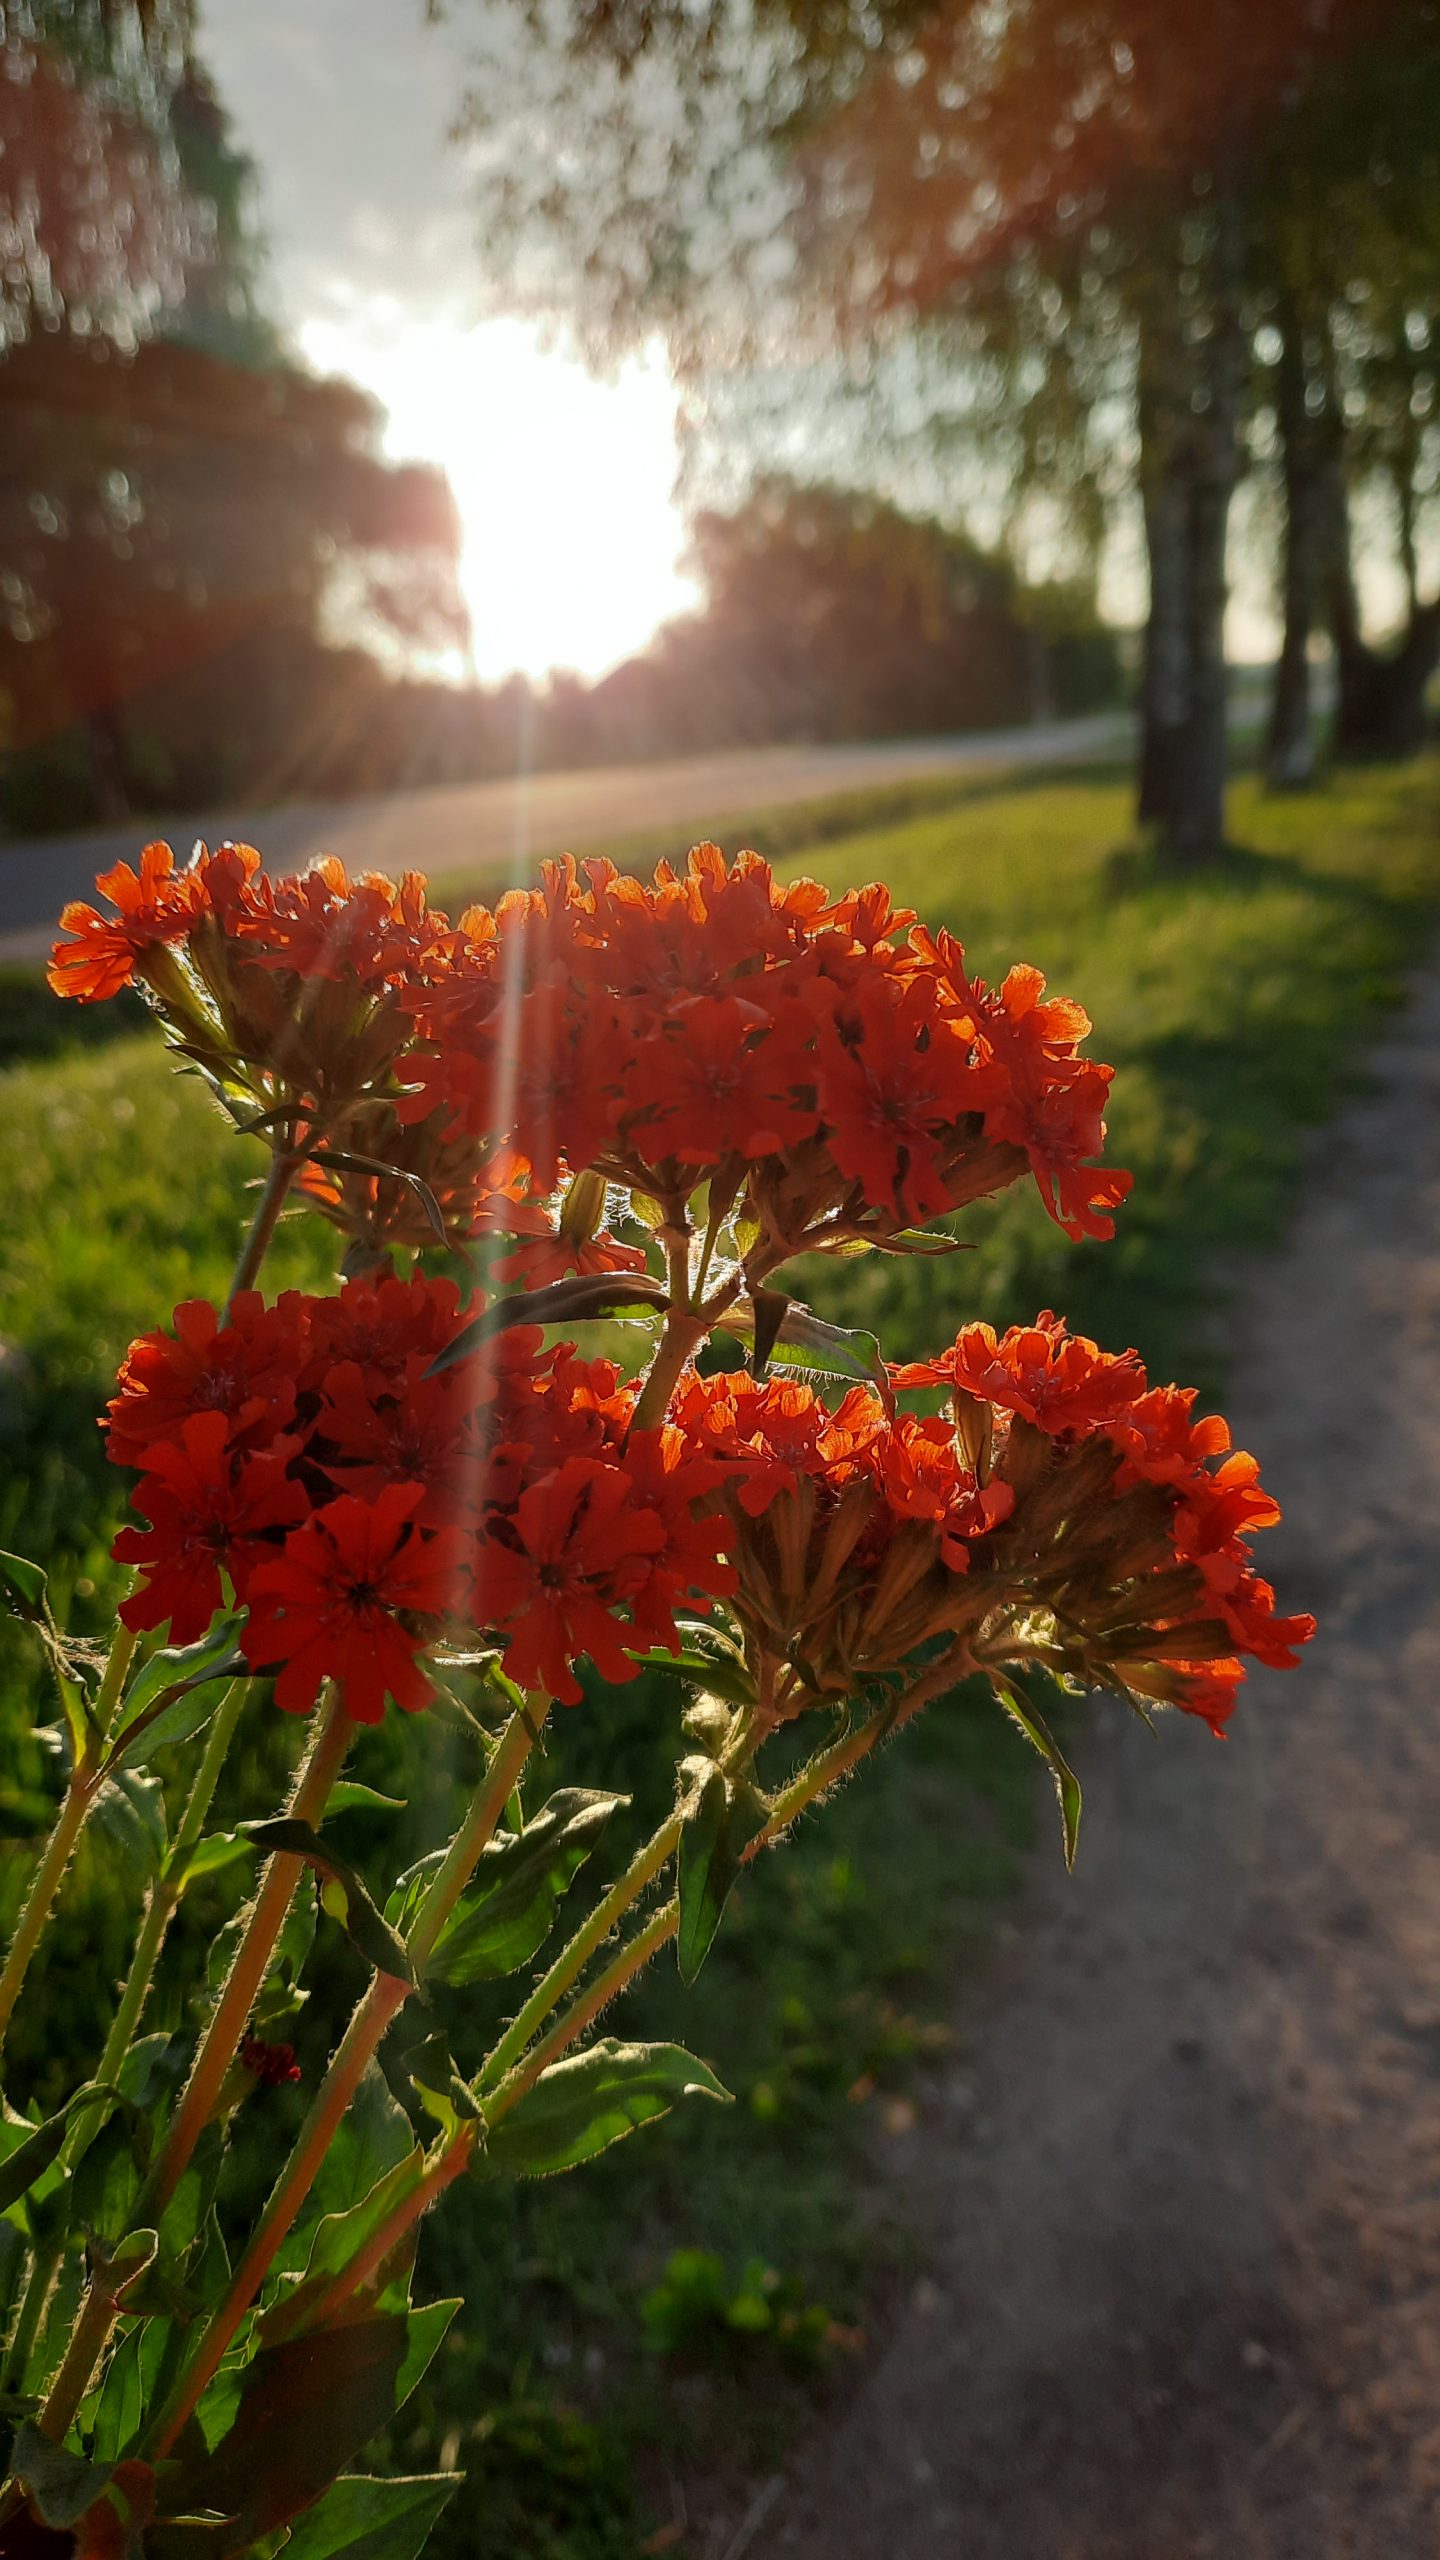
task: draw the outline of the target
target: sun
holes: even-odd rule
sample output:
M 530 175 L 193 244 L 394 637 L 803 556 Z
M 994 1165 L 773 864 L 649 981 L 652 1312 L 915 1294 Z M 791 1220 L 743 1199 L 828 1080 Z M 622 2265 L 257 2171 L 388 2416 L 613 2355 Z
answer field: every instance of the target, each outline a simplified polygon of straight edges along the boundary
M 485 682 L 564 669 L 593 679 L 646 645 L 662 621 L 696 602 L 696 586 L 680 567 L 687 531 L 675 498 L 678 394 L 659 352 L 632 357 L 611 380 L 595 379 L 577 360 L 543 344 L 533 324 L 501 318 L 466 329 L 439 319 L 419 321 L 374 308 L 351 321 L 313 320 L 300 332 L 304 354 L 319 369 L 346 374 L 374 392 L 389 413 L 384 446 L 390 458 L 434 461 L 449 477 L 462 524 L 461 586 L 472 621 L 472 671 Z

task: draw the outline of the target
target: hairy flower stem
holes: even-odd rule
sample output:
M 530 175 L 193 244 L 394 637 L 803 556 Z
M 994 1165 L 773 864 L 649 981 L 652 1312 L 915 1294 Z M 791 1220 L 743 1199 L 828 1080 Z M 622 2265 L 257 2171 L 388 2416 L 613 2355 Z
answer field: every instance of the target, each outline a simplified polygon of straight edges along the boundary
M 420 1973 L 473 1872 L 480 1856 L 494 1835 L 549 1712 L 549 1700 L 531 1694 L 503 1730 L 480 1787 L 424 1897 L 409 1936 L 407 1949 Z
M 222 2301 L 204 2328 L 193 2356 L 151 2431 L 151 2458 L 160 2458 L 174 2443 L 209 2384 L 305 2200 L 360 2081 L 413 1986 L 395 1976 L 378 1973 L 362 1997 L 317 2093 L 290 2159 L 277 2182 L 260 2223 Z M 420 1971 L 499 1823 L 516 1781 L 539 1736 L 549 1701 L 531 1696 L 505 1727 L 477 1794 L 421 1904 L 407 1949 Z
M 88 1745 L 73 1769 L 55 1826 L 33 1877 L 0 1976 L 0 2050 L 31 1960 L 52 1911 L 72 1855 L 99 1791 L 98 1773 Z M 117 1628 L 89 1722 L 94 1733 L 104 1738 L 138 1642 L 136 1635 L 123 1625 Z
M 289 2232 L 334 2139 L 346 2111 L 390 2023 L 411 1992 L 408 1984 L 392 1975 L 379 1974 L 362 1999 L 317 2093 L 289 2162 L 273 2190 L 260 2223 L 221 2303 L 205 2326 L 191 2360 L 150 2428 L 145 2447 L 146 2459 L 159 2460 L 170 2451 L 215 2374 L 241 2322 L 260 2289 L 276 2253 Z
M 0 2371 L 0 2385 L 8 2392 L 21 2392 L 28 2364 L 63 2256 L 63 2250 L 58 2243 L 48 2243 L 35 2249 L 18 2316 Z
M 283 1851 L 272 1854 L 224 1985 L 198 2049 L 184 2093 L 135 2207 L 136 2224 L 159 2221 L 209 2119 L 234 2057 L 303 1872 L 304 1860 Z M 338 1693 L 332 1693 L 288 1806 L 290 1816 L 316 1825 L 345 1756 L 352 1729 Z
M 222 1325 L 229 1322 L 236 1296 L 254 1285 L 290 1189 L 307 1156 L 309 1150 L 278 1149 L 273 1153 L 270 1168 L 235 1266 L 221 1318 Z
M 121 2308 L 118 2296 L 106 2282 L 93 2281 L 66 2347 L 64 2358 L 37 2420 L 41 2432 L 59 2443 L 73 2422 Z
M 498 2085 L 622 1917 L 679 1847 L 684 1818 L 676 1813 L 653 1836 L 558 1955 L 488 2057 L 476 2085 L 477 2093 Z
M 486 2125 L 495 2124 L 526 2094 L 546 2068 L 563 2053 L 676 1933 L 679 1923 L 679 1902 L 677 1896 L 661 1906 L 571 2005 L 501 2084 L 484 2108 Z
M 152 1881 L 131 1965 L 96 2074 L 103 2087 L 113 2085 L 143 2011 L 169 1927 L 183 1893 L 185 1864 L 199 1840 L 241 1712 L 253 1684 L 243 1677 L 228 1687 L 212 1719 L 206 1745 L 164 1871 Z M 92 2117 L 86 2109 L 71 2129 L 61 2156 L 62 2165 L 71 2165 L 85 2146 Z
M 266 2317 L 266 2344 L 274 2344 L 302 2330 L 307 2334 L 333 2326 L 337 2314 L 382 2272 L 413 2226 L 422 2219 L 468 2165 L 478 2133 L 478 2126 L 466 2123 L 457 2132 L 396 2203 L 363 2248 L 317 2295 L 306 2302 L 299 2297 Z
M 57 1820 L 23 1906 L 0 1978 L 0 2046 L 4 2039 L 21 1988 L 87 1816 L 94 1793 L 93 1779 L 77 1771 L 72 1777 Z

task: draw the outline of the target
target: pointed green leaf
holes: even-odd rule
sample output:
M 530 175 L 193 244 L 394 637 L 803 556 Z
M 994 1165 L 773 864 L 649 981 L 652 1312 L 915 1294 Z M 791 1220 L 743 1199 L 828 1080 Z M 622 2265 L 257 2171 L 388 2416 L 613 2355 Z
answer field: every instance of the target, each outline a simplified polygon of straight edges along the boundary
M 187 1739 L 210 1719 L 232 1678 L 248 1675 L 248 1667 L 236 1646 L 241 1620 L 227 1616 L 194 1645 L 159 1650 L 144 1665 L 124 1697 L 105 1763 L 108 1771 L 124 1760 L 133 1767 L 159 1750 Z
M 17 1612 L 24 1617 L 43 1619 L 48 1613 L 47 1575 L 40 1566 L 27 1559 L 0 1549 L 0 1588 Z
M 473 1878 L 440 1935 L 426 1965 L 427 1977 L 456 1987 L 504 1977 L 530 1961 L 549 1934 L 561 1898 L 617 1807 L 629 1799 L 582 1789 L 557 1790 L 521 1833 L 500 1836 L 485 1848 Z
M 677 1960 L 682 1982 L 693 1985 L 714 1940 L 726 1901 L 741 1868 L 744 1852 L 768 1821 L 771 1808 L 759 1790 L 747 1780 L 733 1778 L 712 1764 L 701 1782 L 682 1831 L 679 1855 L 679 1923 L 677 1933 Z
M 1083 1800 L 1079 1783 L 1061 1752 L 1044 1719 L 1017 1682 L 1008 1679 L 996 1691 L 1006 1712 L 1052 1771 L 1061 1813 L 1066 1870 L 1074 1868 Z
M 166 1881 L 176 1891 L 182 1893 L 201 1880 L 220 1871 L 250 1853 L 250 1843 L 232 1832 L 207 1835 L 178 1857 L 173 1855 L 167 1866 Z
M 406 2315 L 407 2329 L 406 2346 L 395 2388 L 395 2404 L 397 2413 L 423 2378 L 448 2331 L 456 2313 L 462 2306 L 463 2297 L 451 2297 L 409 2310 Z
M 970 1245 L 946 1233 L 910 1228 L 874 1240 L 877 1248 L 883 1252 L 904 1256 L 946 1256 L 975 1249 Z
M 431 2530 L 464 2475 L 456 2472 L 403 2478 L 342 2477 L 293 2524 L 286 2547 L 287 2560 L 416 2560 Z
M 598 2155 L 645 2122 L 666 2114 L 679 2098 L 694 2094 L 724 2101 L 730 2097 L 709 2067 L 677 2046 L 632 2044 L 607 2038 L 550 2066 L 512 2109 L 487 2131 L 487 2148 L 476 2159 L 478 2173 L 522 2177 L 554 2175 Z
M 370 1786 L 354 1780 L 342 1779 L 333 1785 L 326 1801 L 327 1818 L 341 1812 L 359 1809 L 405 1810 L 407 1800 L 385 1794 Z
M 96 1795 L 91 1821 L 92 1836 L 104 1842 L 127 1882 L 136 1886 L 149 1882 L 162 1869 L 167 1849 L 164 1794 L 159 1778 L 152 1772 L 122 1768 L 106 1779 Z
M 357 1870 L 309 1824 L 293 1816 L 240 1824 L 240 1833 L 262 1852 L 296 1854 L 317 1869 L 324 1880 L 321 1899 L 328 1912 L 340 1922 L 365 1960 L 378 1971 L 412 1984 L 415 1976 L 403 1944 L 383 1918 Z
M 61 2152 L 69 2126 L 79 2113 L 106 2110 L 113 2104 L 114 2091 L 102 2084 L 90 2082 L 74 2092 L 63 2107 L 36 2127 L 27 2127 L 23 2119 L 7 2113 L 0 2125 L 0 2213 L 6 2212 L 34 2188 Z
M 603 1273 L 564 1279 L 537 1290 L 516 1291 L 495 1300 L 432 1361 L 427 1375 L 434 1376 L 461 1362 L 489 1339 L 516 1326 L 568 1324 L 602 1318 L 631 1307 L 667 1308 L 669 1296 L 662 1282 L 642 1273 Z
M 715 1696 L 734 1704 L 752 1704 L 755 1696 L 754 1682 L 736 1656 L 713 1655 L 687 1650 L 676 1653 L 658 1647 L 642 1652 L 632 1652 L 631 1658 L 642 1668 L 700 1683 Z

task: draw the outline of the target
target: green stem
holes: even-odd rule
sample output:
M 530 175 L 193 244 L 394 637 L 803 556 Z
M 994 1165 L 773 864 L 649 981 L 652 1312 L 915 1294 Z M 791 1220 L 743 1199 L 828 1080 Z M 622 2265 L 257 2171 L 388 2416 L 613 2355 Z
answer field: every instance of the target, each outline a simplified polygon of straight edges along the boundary
M 684 1818 L 677 1813 L 654 1835 L 559 1954 L 489 2055 L 476 2085 L 479 2092 L 497 2086 L 615 1926 L 679 1846 Z
M 137 2202 L 133 2219 L 138 2226 L 159 2221 L 210 2117 L 223 2082 L 241 2040 L 304 1869 L 303 1859 L 286 1852 L 272 1853 L 228 1975 L 199 2046 L 184 2093 Z M 340 1694 L 332 1693 L 287 1809 L 292 1817 L 317 1825 L 348 1748 L 351 1728 Z
M 170 2450 L 210 2382 L 304 2202 L 359 2084 L 393 2019 L 411 1993 L 410 1983 L 378 1973 L 361 2001 L 322 2081 L 295 2147 L 224 2298 L 203 2331 L 192 2358 L 150 2432 L 156 2459 Z M 406 1949 L 421 1971 L 502 1817 L 518 1777 L 538 1739 L 550 1702 L 530 1696 L 505 1728 L 471 1806 L 424 1896 Z
M 297 2295 L 283 2309 L 266 2315 L 266 2344 L 274 2344 L 302 2329 L 308 2334 L 334 2325 L 336 2314 L 379 2274 L 413 2225 L 429 2212 L 442 2194 L 464 2170 L 474 2149 L 479 2127 L 466 2122 L 457 2131 L 392 2208 L 365 2246 L 316 2296 Z
M 191 2360 L 147 2434 L 147 2459 L 158 2460 L 170 2451 L 207 2388 L 298 2213 L 331 2146 L 346 2111 L 391 2021 L 410 1994 L 410 1984 L 382 1973 L 372 1980 L 320 2085 L 292 2155 L 273 2191 L 260 2223 L 224 2297 L 203 2330 Z
M 518 1780 L 542 1730 L 551 1703 L 541 1696 L 528 1696 L 502 1732 L 482 1782 L 471 1805 L 426 1892 L 407 1941 L 407 1950 L 420 1972 L 505 1813 Z
M 243 1677 L 227 1689 L 212 1720 L 205 1747 L 164 1871 L 152 1883 L 134 1955 L 96 2075 L 103 2086 L 115 2086 L 132 2037 L 140 2019 L 173 1915 L 182 1896 L 184 1863 L 199 1841 L 239 1718 L 254 1683 Z M 85 2146 L 91 2117 L 86 2109 L 68 2134 L 61 2161 L 69 2166 Z
M 278 1149 L 272 1155 L 271 1165 L 235 1266 L 221 1318 L 222 1324 L 228 1323 L 237 1295 L 253 1286 L 272 1238 L 286 1197 L 310 1150 Z M 312 1133 L 312 1143 L 318 1142 L 318 1133 Z
M 601 2011 L 625 1988 L 679 1928 L 679 1897 L 662 1905 L 560 2017 L 483 2106 L 486 2125 L 495 2124 L 525 2095 L 546 2068 L 579 2037 Z
M 29 1965 L 52 1910 L 70 1860 L 99 1792 L 96 1768 L 91 1764 L 89 1743 L 82 1748 L 77 1737 L 80 1729 L 105 1737 L 138 1642 L 138 1636 L 122 1623 L 117 1626 L 88 1725 L 75 1730 L 77 1758 L 57 1820 L 33 1878 L 0 1974 L 0 2050 Z
M 96 2282 L 90 2289 L 66 2347 L 65 2355 L 37 2421 L 42 2432 L 58 2444 L 73 2422 L 120 2309 L 120 2302 L 108 2286 Z
M 63 2253 L 61 2246 L 53 2243 L 38 2247 L 34 2253 L 18 2318 L 4 2361 L 3 2373 L 4 2387 L 13 2392 L 20 2391 Z
M 95 1726 L 102 1737 L 108 1736 L 110 1724 L 139 1641 L 138 1635 L 122 1622 L 118 1622 L 92 1715 Z
M 71 1857 L 89 1813 L 96 1790 L 92 1774 L 78 1769 L 72 1776 L 56 1822 L 22 1908 L 0 1978 L 0 2048 L 3 2043 L 27 1971 L 54 1904 Z

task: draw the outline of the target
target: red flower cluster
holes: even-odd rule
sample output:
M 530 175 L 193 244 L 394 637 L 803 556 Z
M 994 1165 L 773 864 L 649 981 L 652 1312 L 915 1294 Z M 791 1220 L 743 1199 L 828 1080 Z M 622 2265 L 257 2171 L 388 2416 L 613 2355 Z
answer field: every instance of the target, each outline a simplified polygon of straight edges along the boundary
M 1009 1485 L 1014 1509 L 994 1544 L 994 1561 L 1051 1614 L 1043 1659 L 1091 1685 L 1115 1685 L 1145 1698 L 1174 1702 L 1221 1728 L 1233 1708 L 1245 1654 L 1271 1667 L 1291 1667 L 1314 1630 L 1313 1617 L 1276 1615 L 1274 1589 L 1255 1572 L 1246 1541 L 1281 1518 L 1278 1503 L 1262 1489 L 1254 1457 L 1230 1450 L 1229 1428 L 1219 1416 L 1194 1417 L 1195 1390 L 1150 1385 L 1136 1353 L 1107 1354 L 1046 1311 L 1032 1328 L 1014 1328 L 999 1338 L 987 1324 L 970 1324 L 942 1358 L 891 1370 L 898 1390 L 945 1386 L 953 1393 L 957 1437 L 990 1483 Z
M 662 864 L 647 887 L 600 860 L 547 866 L 541 889 L 512 895 L 441 946 L 406 998 L 419 1042 L 398 1116 L 490 1142 L 526 1167 L 536 1192 L 550 1192 L 564 1171 L 592 1167 L 677 1209 L 704 1177 L 762 1232 L 751 1269 L 763 1272 L 796 1251 L 933 1218 L 1012 1181 L 1029 1166 L 1053 1215 L 1073 1234 L 1107 1235 L 1130 1178 L 1096 1169 L 1110 1069 L 1078 1056 L 1090 1024 L 1076 1005 L 1045 1000 L 1037 972 L 1017 969 L 994 991 L 967 977 L 959 944 L 923 933 L 876 888 L 834 902 L 811 880 L 781 885 L 758 856 L 743 854 L 731 865 L 710 845 L 695 849 L 682 875 Z
M 154 1332 L 131 1346 L 110 1411 L 110 1455 L 142 1471 L 133 1506 L 151 1525 L 123 1529 L 114 1552 L 146 1577 L 121 1612 L 134 1629 L 169 1623 L 176 1642 L 200 1635 L 230 1588 L 247 1613 L 241 1646 L 254 1668 L 275 1672 L 278 1704 L 304 1713 L 327 1677 L 343 1684 L 349 1714 L 378 1721 L 387 1696 L 414 1710 L 434 1694 L 420 1658 L 451 1621 L 495 1631 L 514 1678 L 575 1700 L 574 1659 L 587 1652 L 611 1680 L 632 1676 L 629 1646 L 677 1642 L 674 1608 L 733 1588 L 725 1520 L 697 1514 L 724 1471 L 670 1431 L 629 1437 L 635 1398 L 611 1363 L 578 1360 L 569 1345 L 546 1349 L 538 1328 L 512 1329 L 435 1377 L 430 1366 L 473 1315 L 448 1279 L 349 1283 L 334 1299 L 288 1293 L 268 1309 L 255 1292 L 240 1296 L 227 1326 L 202 1302 L 178 1309 L 174 1333 Z
M 981 1484 L 944 1419 L 890 1414 L 874 1392 L 855 1387 L 832 1412 L 808 1385 L 732 1375 L 684 1381 L 674 1407 L 677 1424 L 694 1445 L 725 1462 L 739 1588 L 733 1602 L 763 1713 L 778 1722 L 811 1704 L 851 1697 L 863 1683 L 896 1671 L 933 1638 L 967 1632 L 986 1603 L 970 1586 L 971 1556 L 1008 1515 L 1014 1498 L 1004 1483 Z
M 890 1235 L 1032 1174 L 1050 1211 L 1071 1234 L 1107 1235 L 1130 1177 L 1098 1167 L 1111 1069 L 1080 1056 L 1089 1020 L 1022 967 L 993 989 L 967 975 L 958 943 L 923 932 L 876 887 L 834 901 L 812 880 L 780 885 L 762 860 L 703 846 L 645 886 L 601 860 L 545 866 L 542 886 L 450 920 L 427 903 L 420 879 L 348 881 L 337 862 L 272 883 L 251 848 L 226 846 L 177 874 L 166 846 L 147 847 L 138 877 L 123 865 L 100 881 L 119 913 L 67 907 L 50 977 L 59 992 L 92 1001 L 139 977 L 164 1009 L 185 1051 L 265 1104 L 278 1144 L 327 1144 L 329 1160 L 306 1177 L 313 1198 L 372 1248 L 426 1240 L 427 1189 L 454 1235 L 489 1229 L 523 1238 L 523 1273 L 583 1268 L 583 1240 L 557 1230 L 540 1206 L 564 1176 L 590 1169 L 659 1199 L 673 1217 L 704 1178 L 753 1234 L 746 1262 L 756 1278 L 800 1250 Z

